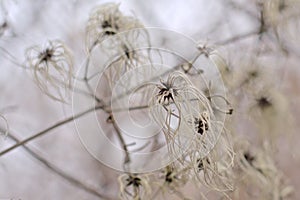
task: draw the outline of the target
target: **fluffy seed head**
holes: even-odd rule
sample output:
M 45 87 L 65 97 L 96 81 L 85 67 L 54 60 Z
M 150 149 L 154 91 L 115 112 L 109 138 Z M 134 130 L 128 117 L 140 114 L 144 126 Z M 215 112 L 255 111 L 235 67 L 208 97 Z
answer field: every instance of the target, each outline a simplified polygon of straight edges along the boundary
M 53 40 L 47 42 L 44 46 L 36 45 L 29 48 L 25 52 L 28 64 L 34 76 L 34 78 L 39 88 L 47 95 L 52 99 L 60 101 L 65 102 L 65 98 L 68 96 L 68 92 L 71 87 L 72 83 L 73 73 L 73 66 L 72 57 L 69 49 L 65 45 L 62 41 L 58 40 Z

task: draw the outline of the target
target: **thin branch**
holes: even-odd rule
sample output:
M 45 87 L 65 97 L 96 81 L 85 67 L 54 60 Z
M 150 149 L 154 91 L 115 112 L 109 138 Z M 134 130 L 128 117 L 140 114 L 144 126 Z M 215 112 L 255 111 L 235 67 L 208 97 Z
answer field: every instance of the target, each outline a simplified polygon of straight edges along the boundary
M 53 125 L 49 127 L 44 130 L 33 135 L 24 140 L 21 141 L 12 146 L 1 152 L 0 151 L 0 156 L 1 156 L 17 148 L 18 147 L 23 145 L 43 135 L 44 135 L 50 131 L 63 125 L 74 120 L 83 116 L 95 110 L 102 109 L 105 107 L 102 104 L 101 106 L 97 106 L 89 109 L 78 114 L 67 118 L 61 121 L 60 121 Z
M 111 121 L 113 126 L 116 131 L 118 138 L 121 144 L 123 149 L 125 152 L 124 167 L 124 171 L 125 169 L 125 165 L 129 163 L 130 163 L 130 158 L 128 149 L 124 139 L 119 129 L 119 128 L 116 123 L 114 119 L 113 118 L 112 116 L 112 121 Z
M 222 46 L 226 45 L 231 44 L 235 42 L 237 42 L 244 39 L 248 38 L 255 35 L 259 34 L 260 31 L 258 30 L 253 30 L 255 31 L 251 31 L 247 33 L 241 34 L 225 40 L 214 43 L 218 45 L 224 45 Z
M 1 54 L 12 63 L 18 67 L 20 68 L 27 69 L 31 69 L 27 67 L 22 65 L 23 64 L 18 63 L 17 59 L 13 56 L 13 54 L 8 51 L 4 48 L 0 46 L 0 50 L 4 52 L 4 54 Z
M 107 112 L 105 108 L 106 107 L 102 105 L 100 106 L 94 107 L 82 112 L 78 114 L 67 118 L 51 126 L 40 132 L 35 134 L 24 140 L 18 142 L 14 145 L 8 148 L 1 152 L 0 151 L 0 156 L 1 156 L 21 146 L 43 135 L 44 135 L 50 131 L 63 125 L 74 120 L 83 116 L 95 110 L 101 109 Z M 123 137 L 117 125 L 113 119 L 112 122 L 112 123 L 117 133 L 118 138 L 121 143 L 122 147 L 125 152 L 124 168 L 125 170 L 125 165 L 130 162 L 129 152 L 127 148 L 127 146 Z
M 140 106 L 131 107 L 125 108 L 120 108 L 112 109 L 111 112 L 119 112 L 126 111 L 139 110 L 146 109 L 150 107 L 147 105 L 142 105 Z
M 160 74 L 150 78 L 150 79 L 146 81 L 150 82 L 153 81 L 165 76 L 174 71 L 180 69 L 180 65 L 176 65 L 165 71 Z M 109 101 L 114 102 L 118 99 L 120 99 L 129 94 L 133 91 L 137 89 L 136 88 L 137 87 L 132 88 L 123 93 L 122 93 Z M 183 58 L 181 58 L 185 61 L 189 63 L 190 63 L 190 62 Z M 177 56 L 178 56 L 178 55 L 171 52 L 173 54 Z
M 41 156 L 32 150 L 28 147 L 24 145 L 22 147 L 33 157 L 38 161 L 43 164 L 43 165 L 54 173 L 66 180 L 71 184 L 87 192 L 100 198 L 106 199 L 108 200 L 113 199 L 100 193 L 96 190 L 87 186 L 76 179 L 70 175 L 67 174 L 59 168 L 51 163 Z M 19 143 L 19 141 L 15 136 L 10 133 L 8 137 L 15 141 L 15 142 Z

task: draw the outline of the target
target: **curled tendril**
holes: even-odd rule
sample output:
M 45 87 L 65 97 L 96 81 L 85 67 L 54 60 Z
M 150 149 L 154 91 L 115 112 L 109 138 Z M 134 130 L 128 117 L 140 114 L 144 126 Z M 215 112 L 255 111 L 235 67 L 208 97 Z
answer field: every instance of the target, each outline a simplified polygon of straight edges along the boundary
M 168 147 L 170 153 L 175 156 L 182 154 L 185 150 L 187 143 L 192 140 L 195 134 L 194 133 L 193 125 L 188 124 L 190 120 L 194 120 L 192 116 L 198 115 L 198 113 L 207 112 L 210 117 L 213 116 L 213 111 L 208 100 L 202 92 L 198 90 L 182 72 L 176 71 L 170 74 L 169 74 L 166 81 L 161 80 L 161 84 L 154 84 L 155 86 L 154 93 L 149 103 L 150 111 L 153 118 L 159 125 L 163 127 L 163 131 Z
M 234 154 L 232 145 L 230 141 L 231 137 L 224 132 L 223 132 L 218 140 L 218 142 L 205 157 L 197 146 L 197 141 L 194 146 L 189 153 L 192 162 L 193 174 L 199 182 L 211 189 L 218 191 L 223 193 L 229 190 L 233 190 L 233 182 L 234 178 L 232 168 L 234 161 Z
M 156 93 L 150 102 L 153 115 L 154 119 L 159 119 L 160 124 L 161 123 L 170 130 L 170 121 L 172 116 L 178 119 L 178 128 L 180 125 L 181 119 L 185 118 L 185 116 L 194 113 L 198 113 L 206 110 L 209 114 L 213 114 L 208 100 L 202 92 L 195 88 L 188 78 L 181 72 L 175 71 L 169 75 L 166 81 L 161 80 L 161 84 L 156 85 L 155 93 Z M 161 120 L 161 116 L 165 116 L 165 119 Z M 166 112 L 166 115 L 162 114 Z

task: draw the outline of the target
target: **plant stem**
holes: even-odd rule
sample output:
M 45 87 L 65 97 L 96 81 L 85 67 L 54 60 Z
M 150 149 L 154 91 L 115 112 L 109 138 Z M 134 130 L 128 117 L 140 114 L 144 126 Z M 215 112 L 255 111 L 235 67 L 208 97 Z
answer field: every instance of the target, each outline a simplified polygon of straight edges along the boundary
M 78 114 L 67 118 L 61 121 L 60 121 L 53 125 L 49 127 L 44 130 L 33 135 L 24 140 L 23 140 L 8 148 L 1 152 L 0 151 L 0 156 L 1 156 L 17 148 L 18 147 L 23 145 L 43 135 L 44 135 L 50 131 L 63 125 L 70 122 L 87 114 L 95 110 L 102 109 L 105 107 L 101 105 L 102 106 L 97 106 L 89 109 Z
M 100 193 L 96 190 L 87 186 L 75 178 L 70 175 L 67 174 L 62 170 L 53 164 L 48 161 L 40 155 L 35 152 L 28 147 L 24 145 L 23 144 L 23 148 L 33 157 L 38 161 L 43 164 L 43 165 L 54 173 L 66 180 L 71 184 L 87 192 L 100 198 L 103 198 L 108 200 L 113 199 Z M 10 138 L 16 142 L 19 143 L 19 141 L 15 136 L 10 133 L 8 136 Z

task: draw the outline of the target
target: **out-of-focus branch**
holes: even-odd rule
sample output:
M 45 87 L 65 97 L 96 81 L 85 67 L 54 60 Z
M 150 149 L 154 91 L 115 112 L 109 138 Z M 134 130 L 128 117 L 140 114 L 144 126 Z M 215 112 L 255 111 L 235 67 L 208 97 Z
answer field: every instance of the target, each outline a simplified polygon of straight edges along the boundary
M 78 114 L 67 118 L 51 126 L 40 132 L 33 135 L 26 139 L 21 141 L 17 141 L 17 143 L 1 152 L 0 151 L 0 156 L 4 155 L 9 152 L 21 146 L 23 146 L 27 143 L 39 137 L 44 135 L 50 131 L 61 126 L 66 124 L 91 112 L 97 110 L 101 109 L 106 110 L 106 108 L 104 105 L 100 105 L 86 110 Z M 122 147 L 125 152 L 125 158 L 124 165 L 130 162 L 129 152 L 128 151 L 127 146 L 124 139 L 121 134 L 119 129 L 114 121 L 113 120 L 113 125 L 115 130 L 116 130 L 119 141 L 120 140 Z
M 23 146 L 23 147 L 26 151 L 28 153 L 37 160 L 54 173 L 66 180 L 71 184 L 85 191 L 102 199 L 106 199 L 108 200 L 113 199 L 101 193 L 99 193 L 96 189 L 90 188 L 92 187 L 87 186 L 75 178 L 70 175 L 67 174 L 62 170 L 32 150 L 28 147 L 24 145 Z M 18 143 L 21 142 L 11 133 L 10 132 L 8 137 Z M 1 127 L 0 129 L 1 131 Z
M 127 144 L 126 144 L 121 132 L 120 131 L 120 130 L 115 121 L 113 118 L 112 116 L 112 124 L 117 134 L 117 136 L 120 142 L 125 153 L 124 166 L 124 171 L 125 169 L 126 164 L 130 163 L 130 157 L 129 152 L 127 146 Z
M 258 35 L 260 31 L 258 30 L 253 30 L 255 31 L 250 31 L 250 32 L 234 36 L 230 38 L 226 39 L 222 41 L 217 42 L 214 44 L 218 45 L 222 45 L 222 46 L 231 44 L 242 40 L 248 38 L 252 36 Z
M 24 145 L 23 146 L 23 147 L 26 151 L 28 153 L 37 160 L 54 173 L 58 175 L 69 182 L 71 184 L 85 191 L 98 197 L 102 199 L 106 199 L 108 200 L 112 199 L 112 198 L 100 193 L 95 189 L 88 186 L 87 186 L 81 182 L 70 175 L 66 174 L 64 171 L 57 167 L 35 152 L 28 147 Z M 15 136 L 10 133 L 8 137 L 18 143 L 19 141 Z M 1 131 L 1 127 L 0 129 Z
M 102 109 L 105 107 L 102 105 L 101 105 L 89 109 L 78 114 L 67 118 L 63 120 L 58 122 L 55 124 L 49 127 L 44 130 L 33 135 L 24 140 L 21 141 L 12 146 L 1 152 L 0 151 L 0 156 L 1 156 L 29 142 L 43 135 L 44 135 L 50 131 L 63 125 L 68 123 L 85 115 L 95 110 Z

